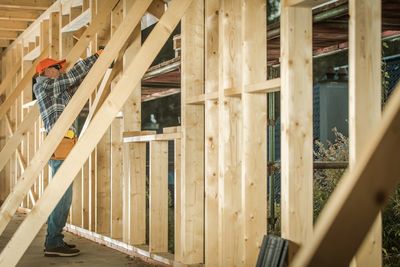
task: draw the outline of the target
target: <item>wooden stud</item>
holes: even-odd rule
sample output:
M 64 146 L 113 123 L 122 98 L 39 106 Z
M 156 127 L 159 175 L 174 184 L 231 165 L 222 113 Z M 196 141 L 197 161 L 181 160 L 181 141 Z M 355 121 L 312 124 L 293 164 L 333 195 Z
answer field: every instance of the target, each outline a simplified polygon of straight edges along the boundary
M 56 12 L 52 13 L 51 12 L 49 24 L 50 33 L 50 57 L 56 59 L 60 59 L 61 55 L 60 54 L 60 13 Z
M 242 95 L 243 119 L 243 144 L 242 157 L 243 161 L 242 172 L 243 199 L 244 235 L 244 262 L 245 266 L 255 266 L 256 264 L 263 237 L 267 232 L 267 156 L 266 136 L 267 116 L 267 102 L 266 95 L 258 95 L 246 93 Z M 245 0 L 243 6 L 243 30 L 244 34 L 243 39 L 243 84 L 251 84 L 265 81 L 267 70 L 267 51 L 266 20 L 267 16 L 266 3 L 264 0 Z
M 381 12 L 381 1 L 360 1 L 350 0 L 349 5 L 350 18 L 349 23 L 349 123 L 349 169 L 353 169 L 360 159 L 370 139 L 371 129 L 377 127 L 381 119 Z M 382 266 L 382 218 L 379 214 L 374 224 L 354 258 L 350 266 L 377 267 Z
M 289 248 L 289 262 L 296 252 L 298 246 L 305 244 L 311 239 L 313 231 L 313 147 L 312 120 L 312 90 L 313 86 L 312 71 L 312 9 L 289 7 L 282 4 L 281 21 L 281 147 L 281 199 L 282 237 L 291 241 Z
M 156 26 L 139 52 L 127 70 L 131 75 L 122 77 L 115 89 L 110 95 L 105 103 L 94 118 L 88 129 L 75 146 L 45 191 L 43 196 L 29 214 L 0 255 L 0 262 L 5 266 L 13 266 L 17 263 L 57 203 L 73 180 L 74 176 L 79 170 L 79 165 L 84 162 L 111 123 L 115 116 L 123 106 L 124 102 L 133 90 L 132 84 L 138 83 L 177 24 L 191 3 L 191 0 L 173 0 L 169 8 Z M 69 124 L 61 116 L 57 123 L 61 121 L 61 125 L 68 127 Z M 55 132 L 52 130 L 42 147 L 50 140 L 54 138 L 50 135 Z M 96 65 L 91 71 L 87 77 L 94 75 L 98 75 L 95 70 Z M 73 100 L 77 98 L 74 96 L 67 108 L 70 107 L 74 110 Z M 104 70 L 110 62 L 104 60 Z M 109 57 L 113 56 L 111 48 L 109 48 Z M 107 57 L 107 48 L 106 46 L 105 54 L 103 58 Z M 85 84 L 85 79 L 82 85 L 89 86 L 91 84 Z M 81 92 L 86 90 L 77 91 L 77 95 Z M 53 130 L 59 127 L 57 124 Z M 138 13 L 138 8 L 134 10 Z M 62 132 L 60 132 L 60 137 L 62 137 Z
M 181 228 L 181 220 L 182 200 L 181 202 L 182 194 L 182 184 L 181 161 L 181 140 L 177 139 L 174 143 L 174 194 L 174 205 L 175 203 L 174 212 L 174 246 L 175 244 L 174 251 L 174 260 L 178 262 L 182 261 L 182 241 L 181 239 L 183 235 Z
M 150 166 L 149 189 L 149 252 L 167 252 L 168 248 L 168 141 L 154 141 L 150 143 Z
M 182 235 L 181 239 L 182 263 L 187 264 L 203 263 L 204 251 L 204 140 L 204 106 L 182 105 L 182 146 L 181 153 L 182 161 L 181 165 L 182 169 L 181 228 Z M 196 95 L 204 93 L 204 0 L 193 1 L 181 23 L 182 36 L 181 95 L 182 103 L 186 103 L 187 98 Z
M 82 219 L 82 208 L 83 210 L 82 203 L 82 171 L 81 171 L 75 176 L 73 186 L 73 197 L 72 201 L 71 210 L 72 211 L 70 215 L 71 219 L 71 223 L 77 226 L 81 227 L 83 226 Z
M 82 227 L 85 229 L 89 230 L 89 220 L 91 204 L 89 198 L 90 200 L 90 174 L 89 170 L 90 162 L 89 164 L 90 159 L 90 157 L 84 164 L 82 170 Z
M 242 46 L 242 1 L 232 1 L 224 0 L 222 6 L 222 14 L 220 17 L 220 33 L 219 53 L 220 57 L 219 68 L 219 73 L 220 77 L 219 84 L 219 135 L 218 142 L 219 157 L 218 161 L 219 167 L 219 221 L 218 225 L 219 237 L 219 266 L 227 266 L 242 265 L 244 257 L 244 226 L 242 204 L 241 162 L 242 158 L 241 149 L 242 125 L 242 111 L 240 98 L 230 97 L 225 96 L 225 88 L 242 88 L 243 84 L 242 77 L 242 67 L 243 63 Z
M 122 119 L 115 119 L 111 127 L 111 238 L 119 240 L 122 240 L 122 203 L 123 199 L 122 197 L 123 193 L 122 188 L 122 156 Z
M 204 100 L 205 108 L 205 233 L 205 261 L 206 266 L 218 266 L 218 226 L 218 211 L 219 207 L 218 200 L 218 133 L 218 95 L 215 100 Z M 205 77 L 205 94 L 214 93 L 218 94 L 219 76 L 219 27 L 220 1 L 216 0 L 206 0 L 205 3 Z

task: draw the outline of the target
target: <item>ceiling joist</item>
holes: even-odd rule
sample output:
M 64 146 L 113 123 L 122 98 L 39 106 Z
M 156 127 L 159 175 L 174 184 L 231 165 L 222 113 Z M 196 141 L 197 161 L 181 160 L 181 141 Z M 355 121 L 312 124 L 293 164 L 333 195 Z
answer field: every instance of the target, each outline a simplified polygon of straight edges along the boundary
M 5 40 L 3 39 L 8 40 L 14 40 L 18 37 L 19 33 L 18 32 L 10 31 L 6 31 L 0 30 L 0 39 Z
M 4 20 L 0 20 L 0 30 L 9 31 L 18 31 L 22 32 L 29 26 L 29 22 L 23 21 Z
M 45 10 L 50 6 L 53 4 L 54 0 L 0 0 L 0 8 L 13 8 L 24 9 L 41 10 Z
M 38 18 L 42 12 L 35 10 L 21 10 L 6 8 L 1 8 L 0 11 L 0 19 L 10 20 L 21 21 L 28 21 L 32 22 L 36 20 L 37 16 Z

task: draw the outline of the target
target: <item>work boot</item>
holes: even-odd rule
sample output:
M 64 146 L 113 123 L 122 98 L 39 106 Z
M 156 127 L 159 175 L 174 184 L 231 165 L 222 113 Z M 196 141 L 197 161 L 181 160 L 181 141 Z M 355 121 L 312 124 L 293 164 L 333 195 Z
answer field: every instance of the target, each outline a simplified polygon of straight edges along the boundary
M 75 248 L 71 248 L 69 247 L 64 243 L 62 246 L 54 248 L 48 249 L 46 247 L 44 254 L 44 256 L 49 257 L 70 257 L 77 256 L 80 254 L 80 250 L 79 250 Z

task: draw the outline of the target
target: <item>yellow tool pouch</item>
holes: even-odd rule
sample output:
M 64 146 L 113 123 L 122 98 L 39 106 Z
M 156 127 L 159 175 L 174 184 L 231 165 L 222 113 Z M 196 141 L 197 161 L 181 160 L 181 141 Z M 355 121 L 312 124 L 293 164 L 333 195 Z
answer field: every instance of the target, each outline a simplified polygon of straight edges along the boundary
M 53 154 L 51 158 L 53 160 L 65 160 L 68 155 L 76 143 L 77 141 L 77 139 L 73 133 L 72 136 L 69 130 L 68 132 L 64 138 L 62 140 Z

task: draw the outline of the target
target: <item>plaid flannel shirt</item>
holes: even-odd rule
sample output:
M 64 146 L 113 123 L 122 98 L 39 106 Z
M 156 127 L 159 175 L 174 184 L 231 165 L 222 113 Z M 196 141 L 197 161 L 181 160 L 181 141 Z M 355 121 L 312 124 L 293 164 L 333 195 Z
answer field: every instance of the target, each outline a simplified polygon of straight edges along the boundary
M 99 55 L 95 54 L 85 59 L 78 61 L 69 71 L 61 75 L 57 78 L 49 78 L 44 76 L 40 76 L 36 79 L 36 83 L 33 87 L 33 90 L 38 102 L 41 116 L 47 133 L 51 130 L 82 81 L 85 77 L 94 63 L 95 63 Z M 75 128 L 74 130 L 76 134 Z

